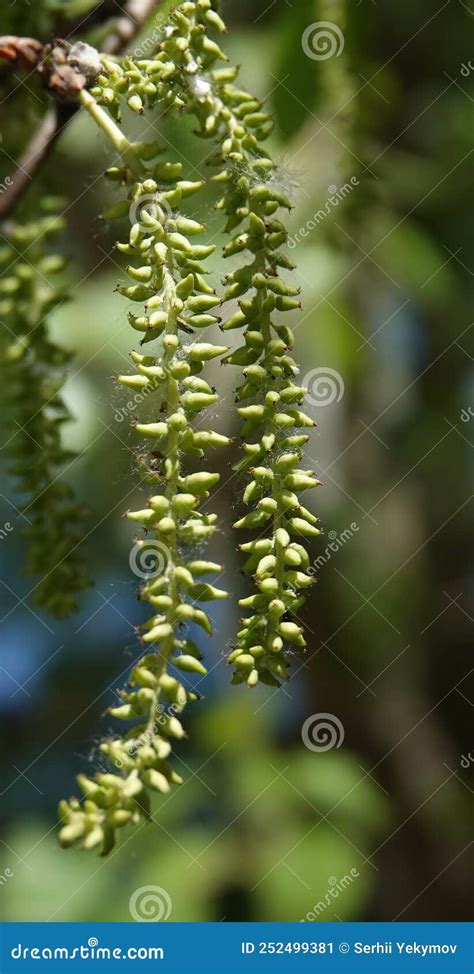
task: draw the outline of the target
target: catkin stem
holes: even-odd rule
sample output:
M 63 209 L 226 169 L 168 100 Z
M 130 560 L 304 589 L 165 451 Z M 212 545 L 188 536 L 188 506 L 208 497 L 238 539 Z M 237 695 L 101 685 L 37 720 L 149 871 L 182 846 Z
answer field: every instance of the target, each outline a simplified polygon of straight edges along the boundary
M 119 127 L 110 116 L 96 101 L 87 89 L 83 89 L 80 93 L 79 97 L 83 106 L 106 135 L 119 152 L 124 162 L 133 174 L 139 177 L 144 175 L 145 171 L 142 163 L 130 142 Z
M 179 432 L 173 429 L 170 433 L 167 457 L 170 467 L 170 473 L 165 493 L 166 498 L 171 501 L 177 492 L 180 469 L 179 460 Z M 168 592 L 173 604 L 168 613 L 168 620 L 173 627 L 176 621 L 175 614 L 175 608 L 178 598 L 178 591 L 175 574 L 175 568 L 178 562 L 179 556 L 176 534 L 172 533 L 168 543 L 169 555 L 168 571 L 170 580 Z M 176 294 L 175 283 L 170 271 L 165 270 L 164 281 L 165 307 L 168 313 L 166 328 L 166 335 L 177 335 L 177 314 L 173 304 Z M 178 410 L 180 397 L 179 390 L 179 383 L 169 372 L 167 380 L 166 403 L 166 417 L 170 416 Z M 174 633 L 164 640 L 160 648 L 160 663 L 158 668 L 157 675 L 161 675 L 166 669 L 167 664 L 174 648 Z M 172 255 L 168 247 L 167 253 L 170 269 L 172 266 Z

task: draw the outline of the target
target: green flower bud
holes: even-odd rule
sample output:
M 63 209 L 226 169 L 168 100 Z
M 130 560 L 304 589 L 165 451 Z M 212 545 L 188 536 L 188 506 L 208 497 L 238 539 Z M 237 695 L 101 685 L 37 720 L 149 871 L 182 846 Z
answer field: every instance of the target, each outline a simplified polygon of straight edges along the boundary
M 133 512 L 127 512 L 126 517 L 130 520 L 145 524 L 151 521 L 155 518 L 155 511 L 148 509 L 144 509 L 139 511 Z
M 315 480 L 314 476 L 309 476 L 298 472 L 294 472 L 284 477 L 284 486 L 294 490 L 302 490 L 319 486 L 319 482 Z
M 151 497 L 149 502 L 150 506 L 156 514 L 160 515 L 164 515 L 168 511 L 170 504 L 168 499 L 162 495 L 157 495 L 152 497 Z
M 177 739 L 181 739 L 185 737 L 185 732 L 183 727 L 179 720 L 174 716 L 168 716 L 164 722 L 164 726 L 166 734 Z
M 176 522 L 173 518 L 169 517 L 164 517 L 158 521 L 157 528 L 159 533 L 166 536 L 175 532 L 177 526 Z
M 207 361 L 222 355 L 227 351 L 227 347 L 223 346 L 218 346 L 207 343 L 196 343 L 186 349 L 188 359 L 192 361 Z
M 302 631 L 301 627 L 292 622 L 281 622 L 278 627 L 280 633 L 283 638 L 291 642 L 293 641 L 301 635 Z
M 158 180 L 169 181 L 174 181 L 179 178 L 182 172 L 182 164 L 180 163 L 161 162 L 156 164 L 153 168 L 154 177 Z
M 311 525 L 305 520 L 298 517 L 293 518 L 290 518 L 288 523 L 292 533 L 307 536 L 318 536 L 322 532 Z
M 130 265 L 126 269 L 128 274 L 133 278 L 140 282 L 150 282 L 152 275 L 152 268 L 148 266 L 144 266 L 136 268 Z
M 222 434 L 219 434 L 212 431 L 198 431 L 193 434 L 193 441 L 195 445 L 199 447 L 202 446 L 206 447 L 209 446 L 226 446 L 230 444 L 230 439 Z
M 158 683 L 157 679 L 149 670 L 144 667 L 138 667 L 133 670 L 132 675 L 131 682 L 136 683 L 142 686 L 156 689 Z
M 189 274 L 179 282 L 176 287 L 176 292 L 181 299 L 185 301 L 191 294 L 194 289 L 195 283 L 193 274 Z
M 235 660 L 235 664 L 238 669 L 247 670 L 253 669 L 254 665 L 254 659 L 253 655 L 241 653 Z
M 206 601 L 220 599 L 224 599 L 228 597 L 228 593 L 212 585 L 204 583 L 197 583 L 192 586 L 189 593 L 191 597 L 200 601 Z
M 209 490 L 219 481 L 220 477 L 219 473 L 210 473 L 200 472 L 186 476 L 183 481 L 183 486 L 185 490 L 194 495 L 198 496 L 205 493 Z
M 188 563 L 188 567 L 190 571 L 194 575 L 221 573 L 223 569 L 221 565 L 211 562 L 201 560 L 197 560 Z
M 234 529 L 251 529 L 261 527 L 268 521 L 270 514 L 262 510 L 251 512 L 233 524 Z
M 138 390 L 145 389 L 149 384 L 149 380 L 145 377 L 141 375 L 118 375 L 117 380 L 122 384 L 130 388 Z
M 172 509 L 176 516 L 181 517 L 187 517 L 196 506 L 197 502 L 197 496 L 190 493 L 181 493 L 172 499 Z
M 179 585 L 185 587 L 186 589 L 193 585 L 194 581 L 193 575 L 189 569 L 184 566 L 176 566 L 174 572 L 174 576 L 178 584 Z
M 84 835 L 85 825 L 81 818 L 78 820 L 67 825 L 62 828 L 59 833 L 59 842 L 63 848 L 67 848 L 71 846 Z
M 186 672 L 198 673 L 204 675 L 208 672 L 200 661 L 193 657 L 188 655 L 182 655 L 177 657 L 173 657 L 172 661 L 174 665 Z
M 143 112 L 143 104 L 142 100 L 138 94 L 133 94 L 128 100 L 128 105 L 130 109 L 134 112 L 141 113 Z
M 153 627 L 142 636 L 143 641 L 148 643 L 162 641 L 173 634 L 173 627 L 168 623 L 161 623 Z
M 136 423 L 135 429 L 139 434 L 156 439 L 161 439 L 167 435 L 169 431 L 167 423 L 161 422 L 156 423 L 144 424 Z
M 207 311 L 219 304 L 217 297 L 213 294 L 211 295 L 205 294 L 201 294 L 188 298 L 186 305 L 188 310 L 199 313 Z
M 257 577 L 262 578 L 267 575 L 271 575 L 276 566 L 276 557 L 273 555 L 267 555 L 259 561 L 256 571 Z
M 218 400 L 217 394 L 194 393 L 188 392 L 183 395 L 181 400 L 183 405 L 186 410 L 194 412 L 200 411 L 204 408 L 213 404 Z
M 147 786 L 163 794 L 169 793 L 170 788 L 169 783 L 165 775 L 157 770 L 150 768 L 143 772 L 142 779 Z
M 259 355 L 259 351 L 257 349 L 246 346 L 242 346 L 225 359 L 225 362 L 231 365 L 245 366 L 250 365 L 255 362 Z

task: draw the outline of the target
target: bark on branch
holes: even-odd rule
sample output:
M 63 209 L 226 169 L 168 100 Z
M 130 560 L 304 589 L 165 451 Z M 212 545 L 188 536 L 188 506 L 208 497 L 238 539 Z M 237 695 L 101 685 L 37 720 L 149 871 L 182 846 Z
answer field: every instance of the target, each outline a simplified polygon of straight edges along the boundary
M 43 43 L 33 38 L 7 35 L 0 37 L 0 59 L 5 59 L 13 65 L 17 65 L 24 69 L 29 69 L 37 67 L 43 53 Z
M 6 178 L 0 198 L 0 222 L 8 218 L 16 207 L 33 179 L 44 163 L 65 126 L 80 107 L 74 99 L 88 80 L 77 67 L 70 63 L 66 53 L 62 60 L 59 53 L 63 48 L 66 52 L 67 45 L 60 41 L 45 45 L 35 39 L 10 36 L 0 37 L 0 58 L 22 69 L 40 71 L 49 90 L 57 102 L 44 116 L 11 175 Z M 113 29 L 102 44 L 102 52 L 110 54 L 118 54 L 126 48 L 147 21 L 160 0 L 128 0 L 123 13 L 116 22 Z

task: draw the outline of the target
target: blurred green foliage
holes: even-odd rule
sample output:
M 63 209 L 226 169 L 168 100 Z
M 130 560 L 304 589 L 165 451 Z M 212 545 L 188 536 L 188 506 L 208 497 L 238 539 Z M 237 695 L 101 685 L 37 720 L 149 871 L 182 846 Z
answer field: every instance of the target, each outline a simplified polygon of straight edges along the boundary
M 461 755 L 468 750 L 469 692 L 466 680 L 472 566 L 469 559 L 472 425 L 459 419 L 472 401 L 472 221 L 469 216 L 470 96 L 461 68 L 469 59 L 468 12 L 463 5 L 430 0 L 412 6 L 384 0 L 373 3 L 228 2 L 229 47 L 248 85 L 269 98 L 279 123 L 271 145 L 294 191 L 293 236 L 312 219 L 315 225 L 293 250 L 305 309 L 293 319 L 303 376 L 318 366 L 337 370 L 345 383 L 342 401 L 313 409 L 320 428 L 307 458 L 325 484 L 316 501 L 327 533 L 313 558 L 354 522 L 358 529 L 325 562 L 304 619 L 313 633 L 305 660 L 294 659 L 295 675 L 283 692 L 229 690 L 224 657 L 237 623 L 230 608 L 219 608 L 213 645 L 204 647 L 212 669 L 181 755 L 186 782 L 174 797 L 156 805 L 155 821 L 117 850 L 107 864 L 56 848 L 54 805 L 107 725 L 101 716 L 135 651 L 133 627 L 140 619 L 127 564 L 132 535 L 119 516 L 141 494 L 132 467 L 125 398 L 109 380 L 128 363 L 129 329 L 113 287 L 121 278 L 108 229 L 97 219 L 112 194 L 100 178 L 111 152 L 86 119 L 76 118 L 62 138 L 45 176 L 70 199 L 65 250 L 69 255 L 73 302 L 58 309 L 54 337 L 78 352 L 78 365 L 64 391 L 78 420 L 67 433 L 83 453 L 68 474 L 94 513 L 88 554 L 98 582 L 74 624 L 49 630 L 17 598 L 29 589 L 20 575 L 21 546 L 15 530 L 0 545 L 4 579 L 2 612 L 5 725 L 3 866 L 14 872 L 1 891 L 8 919 L 129 919 L 128 898 L 137 887 L 156 883 L 173 898 L 172 920 L 302 919 L 352 867 L 361 874 L 318 917 L 325 919 L 466 919 L 469 883 L 464 851 L 468 838 L 468 794 Z M 1 122 L 0 181 L 6 177 L 46 99 L 32 79 L 17 81 L 4 78 L 11 125 Z M 306 716 L 321 711 L 336 714 L 346 728 L 343 747 L 319 754 L 303 749 L 299 732 Z M 48 34 L 55 29 L 55 4 L 16 2 L 1 12 L 2 31 Z M 304 56 L 300 35 L 307 24 L 334 19 L 346 37 L 340 57 L 317 61 Z M 190 178 L 208 171 L 190 139 L 187 119 L 179 127 L 157 117 L 156 126 L 172 154 L 186 161 Z M 214 367 L 221 398 L 215 417 L 222 431 L 234 431 L 231 375 Z M 218 498 L 223 528 L 215 549 L 229 548 L 229 528 L 237 493 L 232 480 Z M 359 183 L 320 220 L 313 217 L 352 175 Z M 227 586 L 237 592 L 238 557 L 229 551 Z M 205 208 L 210 240 L 221 241 L 218 221 Z M 16 524 L 6 484 L 4 519 Z M 224 264 L 216 258 L 212 279 L 219 283 Z M 65 20 L 84 14 L 69 8 Z
M 218 703 L 197 723 L 194 744 L 205 753 L 214 751 L 216 739 L 226 739 L 225 754 L 214 761 L 204 789 L 198 769 L 187 786 L 155 808 L 156 821 L 139 830 L 137 837 L 125 842 L 123 851 L 111 864 L 78 856 L 68 856 L 68 868 L 43 818 L 33 830 L 20 826 L 11 836 L 15 850 L 25 856 L 34 875 L 47 877 L 47 883 L 33 883 L 27 869 L 11 879 L 7 901 L 7 919 L 34 918 L 46 920 L 57 910 L 56 919 L 92 919 L 100 915 L 102 920 L 128 920 L 128 898 L 135 888 L 154 882 L 165 888 L 173 900 L 173 920 L 204 921 L 239 898 L 242 919 L 250 909 L 252 919 L 301 919 L 323 898 L 333 882 L 354 870 L 354 880 L 334 909 L 348 918 L 366 902 L 371 889 L 373 868 L 366 864 L 358 847 L 377 840 L 386 819 L 386 802 L 377 787 L 362 775 L 353 756 L 325 754 L 317 778 L 315 755 L 298 748 L 289 750 L 284 757 L 273 747 L 263 718 L 255 719 L 248 700 L 239 700 L 230 708 Z M 212 797 L 208 790 L 220 789 L 225 781 L 225 794 L 211 812 L 210 823 L 203 814 L 203 801 L 208 805 Z M 252 754 L 250 758 L 242 746 L 242 727 L 253 723 Z M 334 805 L 339 806 L 332 825 L 324 818 Z M 124 897 L 108 897 L 108 891 L 120 887 Z M 325 919 L 334 919 L 331 905 L 325 911 Z M 349 840 L 341 842 L 339 829 L 344 830 Z M 236 827 L 225 828 L 227 815 Z

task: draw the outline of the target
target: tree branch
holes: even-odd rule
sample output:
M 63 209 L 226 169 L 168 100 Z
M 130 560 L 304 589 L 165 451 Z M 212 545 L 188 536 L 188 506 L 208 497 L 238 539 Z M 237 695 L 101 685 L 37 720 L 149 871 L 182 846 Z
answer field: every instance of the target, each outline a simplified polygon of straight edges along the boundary
M 0 197 L 0 220 L 7 218 L 12 212 L 27 189 L 35 174 L 54 145 L 62 130 L 62 126 L 60 120 L 61 106 L 57 105 L 47 111 L 26 149 L 18 162 L 14 171 L 5 181 L 5 191 Z M 75 111 L 75 106 L 69 106 L 69 118 Z
M 13 66 L 18 65 L 24 69 L 36 68 L 43 54 L 43 43 L 33 38 L 7 35 L 0 37 L 0 58 L 7 60 Z
M 0 222 L 8 218 L 16 207 L 32 180 L 46 160 L 62 131 L 79 108 L 77 103 L 63 103 L 58 101 L 55 106 L 47 111 L 11 175 L 5 179 L 3 192 L 0 196 Z M 124 13 L 117 21 L 111 34 L 107 37 L 102 45 L 102 52 L 110 54 L 118 54 L 126 48 L 144 25 L 157 5 L 159 0 L 128 0 Z M 29 38 L 8 37 L 0 37 L 0 55 L 25 67 L 40 69 L 45 48 L 36 40 Z
M 102 46 L 102 52 L 110 54 L 117 54 L 124 50 L 130 43 L 138 33 L 141 28 L 150 17 L 157 5 L 158 0 L 129 0 L 124 13 L 116 22 L 114 30 L 104 42 Z

